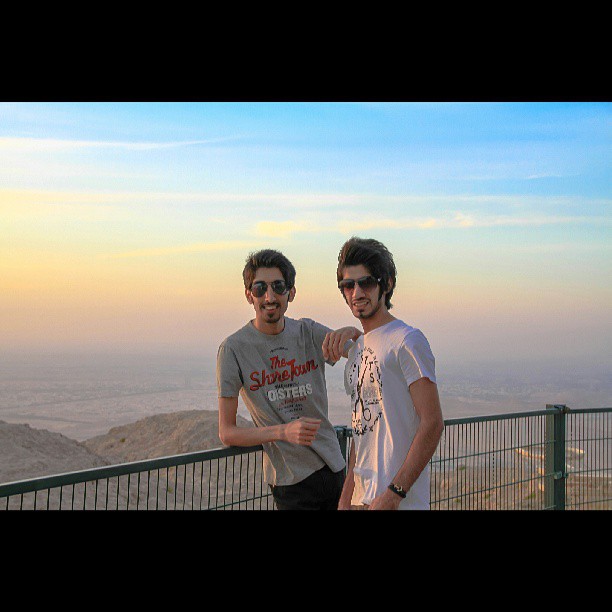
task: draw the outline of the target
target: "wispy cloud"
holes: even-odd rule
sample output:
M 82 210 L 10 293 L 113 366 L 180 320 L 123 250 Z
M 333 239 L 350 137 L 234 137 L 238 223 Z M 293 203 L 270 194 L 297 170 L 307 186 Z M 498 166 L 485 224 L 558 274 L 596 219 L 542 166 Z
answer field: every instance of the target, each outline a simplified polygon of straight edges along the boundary
M 249 249 L 258 248 L 258 245 L 252 241 L 221 241 L 217 242 L 200 243 L 167 247 L 149 248 L 130 251 L 126 252 L 100 255 L 99 257 L 103 259 L 114 259 L 164 256 L 185 253 L 227 251 L 239 249 Z
M 26 189 L 0 189 L 0 205 L 9 206 L 41 205 L 72 204 L 106 204 L 117 202 L 126 201 L 135 195 L 133 194 L 94 192 L 76 191 L 58 191 Z
M 551 178 L 563 178 L 564 175 L 557 173 L 542 173 L 538 174 L 534 174 L 526 176 L 526 179 L 529 180 L 548 179 Z
M 460 227 L 484 227 L 507 226 L 536 226 L 566 224 L 579 224 L 586 223 L 609 224 L 611 220 L 601 217 L 573 216 L 551 216 L 537 215 L 529 217 L 515 217 L 507 215 L 502 215 L 486 217 L 481 217 L 457 213 L 455 217 L 447 226 L 451 227 L 455 226 Z
M 198 145 L 210 145 L 239 139 L 239 136 L 196 140 L 161 142 L 145 142 L 78 140 L 50 139 L 23 137 L 0 137 L 0 151 L 29 151 L 33 152 L 55 150 L 68 150 L 88 148 L 95 149 L 107 149 L 111 148 L 130 150 L 151 150 L 175 148 Z
M 192 203 L 202 203 L 244 205 L 260 205 L 269 209 L 271 205 L 277 206 L 279 210 L 284 210 L 288 207 L 311 208 L 322 208 L 326 209 L 358 205 L 363 197 L 343 194 L 327 194 L 293 193 L 289 192 L 277 193 L 203 192 L 198 191 L 184 192 L 168 191 L 74 191 L 23 189 L 0 189 L 0 204 L 70 204 L 74 203 L 93 204 Z
M 539 215 L 515 217 L 507 215 L 482 216 L 457 212 L 452 215 L 403 218 L 373 217 L 349 219 L 331 224 L 316 224 L 304 221 L 260 221 L 255 226 L 255 233 L 260 236 L 273 237 L 289 237 L 294 234 L 301 233 L 339 233 L 344 234 L 376 229 L 400 230 L 411 229 L 419 230 L 464 229 L 509 226 L 520 227 L 550 225 L 587 223 L 610 224 L 610 219 L 602 217 L 554 216 Z
M 311 224 L 306 222 L 284 221 L 283 222 L 271 221 L 264 221 L 256 223 L 255 227 L 255 233 L 260 236 L 280 238 L 278 237 L 286 237 L 296 233 L 319 232 L 323 230 L 320 226 Z
M 513 252 L 531 254 L 554 254 L 579 252 L 582 254 L 590 252 L 597 253 L 604 251 L 612 252 L 612 245 L 607 243 L 597 243 L 580 241 L 581 242 L 550 243 L 525 245 L 519 244 L 513 246 Z
M 209 191 L 81 191 L 30 189 L 0 189 L 0 202 L 48 204 L 65 203 L 144 203 L 148 202 L 171 203 L 217 203 L 221 204 L 275 206 L 277 211 L 312 209 L 350 208 L 350 216 L 360 215 L 364 207 L 381 212 L 388 207 L 404 211 L 411 209 L 453 211 L 476 207 L 480 210 L 496 208 L 533 210 L 570 207 L 609 208 L 612 204 L 612 200 L 599 198 L 579 198 L 568 196 L 478 195 L 439 195 L 435 194 L 413 195 L 394 195 L 370 193 L 306 192 L 255 192 Z

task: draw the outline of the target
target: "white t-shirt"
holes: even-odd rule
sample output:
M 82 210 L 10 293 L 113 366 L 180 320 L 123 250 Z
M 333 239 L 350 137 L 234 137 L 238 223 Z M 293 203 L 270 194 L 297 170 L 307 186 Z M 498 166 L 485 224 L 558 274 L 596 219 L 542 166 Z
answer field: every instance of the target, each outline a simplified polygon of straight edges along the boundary
M 420 422 L 409 391 L 409 385 L 425 376 L 435 383 L 435 360 L 428 342 L 421 331 L 396 319 L 359 337 L 349 352 L 344 375 L 345 390 L 351 397 L 353 438 L 356 460 L 354 471 L 355 485 L 352 500 L 353 505 L 370 504 L 375 497 L 382 494 L 395 477 L 406 457 Z M 427 465 L 401 502 L 398 509 L 429 509 L 430 497 L 429 465 Z

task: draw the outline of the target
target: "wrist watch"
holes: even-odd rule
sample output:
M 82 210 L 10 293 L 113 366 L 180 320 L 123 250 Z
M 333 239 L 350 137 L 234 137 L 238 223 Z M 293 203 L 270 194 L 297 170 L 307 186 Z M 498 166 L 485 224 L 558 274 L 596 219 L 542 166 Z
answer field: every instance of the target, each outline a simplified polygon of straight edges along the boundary
M 399 485 L 397 485 L 393 483 L 391 483 L 388 487 L 389 491 L 390 490 L 399 496 L 403 498 L 406 498 L 406 491 Z

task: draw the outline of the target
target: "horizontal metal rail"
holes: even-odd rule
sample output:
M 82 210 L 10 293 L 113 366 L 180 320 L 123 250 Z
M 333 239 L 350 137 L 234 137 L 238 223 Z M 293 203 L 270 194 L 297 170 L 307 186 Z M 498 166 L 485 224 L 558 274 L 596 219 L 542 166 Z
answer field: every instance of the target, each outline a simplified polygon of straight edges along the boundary
M 610 436 L 612 408 L 569 409 L 565 406 L 551 405 L 545 410 L 444 420 L 445 428 L 438 448 L 430 462 L 431 480 L 430 505 L 433 510 L 476 509 L 560 509 L 611 508 L 612 457 Z M 263 446 L 228 447 L 119 464 L 0 484 L 0 509 L 33 509 L 172 510 L 274 509 L 270 491 L 263 478 Z M 345 458 L 352 443 L 352 429 L 337 425 L 336 432 Z
M 248 447 L 228 447 L 168 456 L 88 469 L 0 484 L 0 497 L 33 491 L 39 491 L 59 487 L 139 473 L 148 472 L 207 461 L 261 451 L 263 447 L 260 445 Z M 27 491 L 24 491 L 24 485 L 27 485 Z

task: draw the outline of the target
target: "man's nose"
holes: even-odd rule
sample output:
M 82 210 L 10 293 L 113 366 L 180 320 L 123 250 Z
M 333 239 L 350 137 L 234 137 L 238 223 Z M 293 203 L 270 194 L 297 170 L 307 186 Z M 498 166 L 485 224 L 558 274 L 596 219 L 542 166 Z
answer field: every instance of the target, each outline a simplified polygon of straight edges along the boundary
M 266 299 L 269 303 L 270 302 L 276 301 L 274 292 L 271 285 L 268 285 L 267 289 L 266 290 Z
M 356 282 L 353 291 L 353 298 L 356 299 L 365 296 L 365 291 L 360 287 L 361 286 L 357 283 Z

